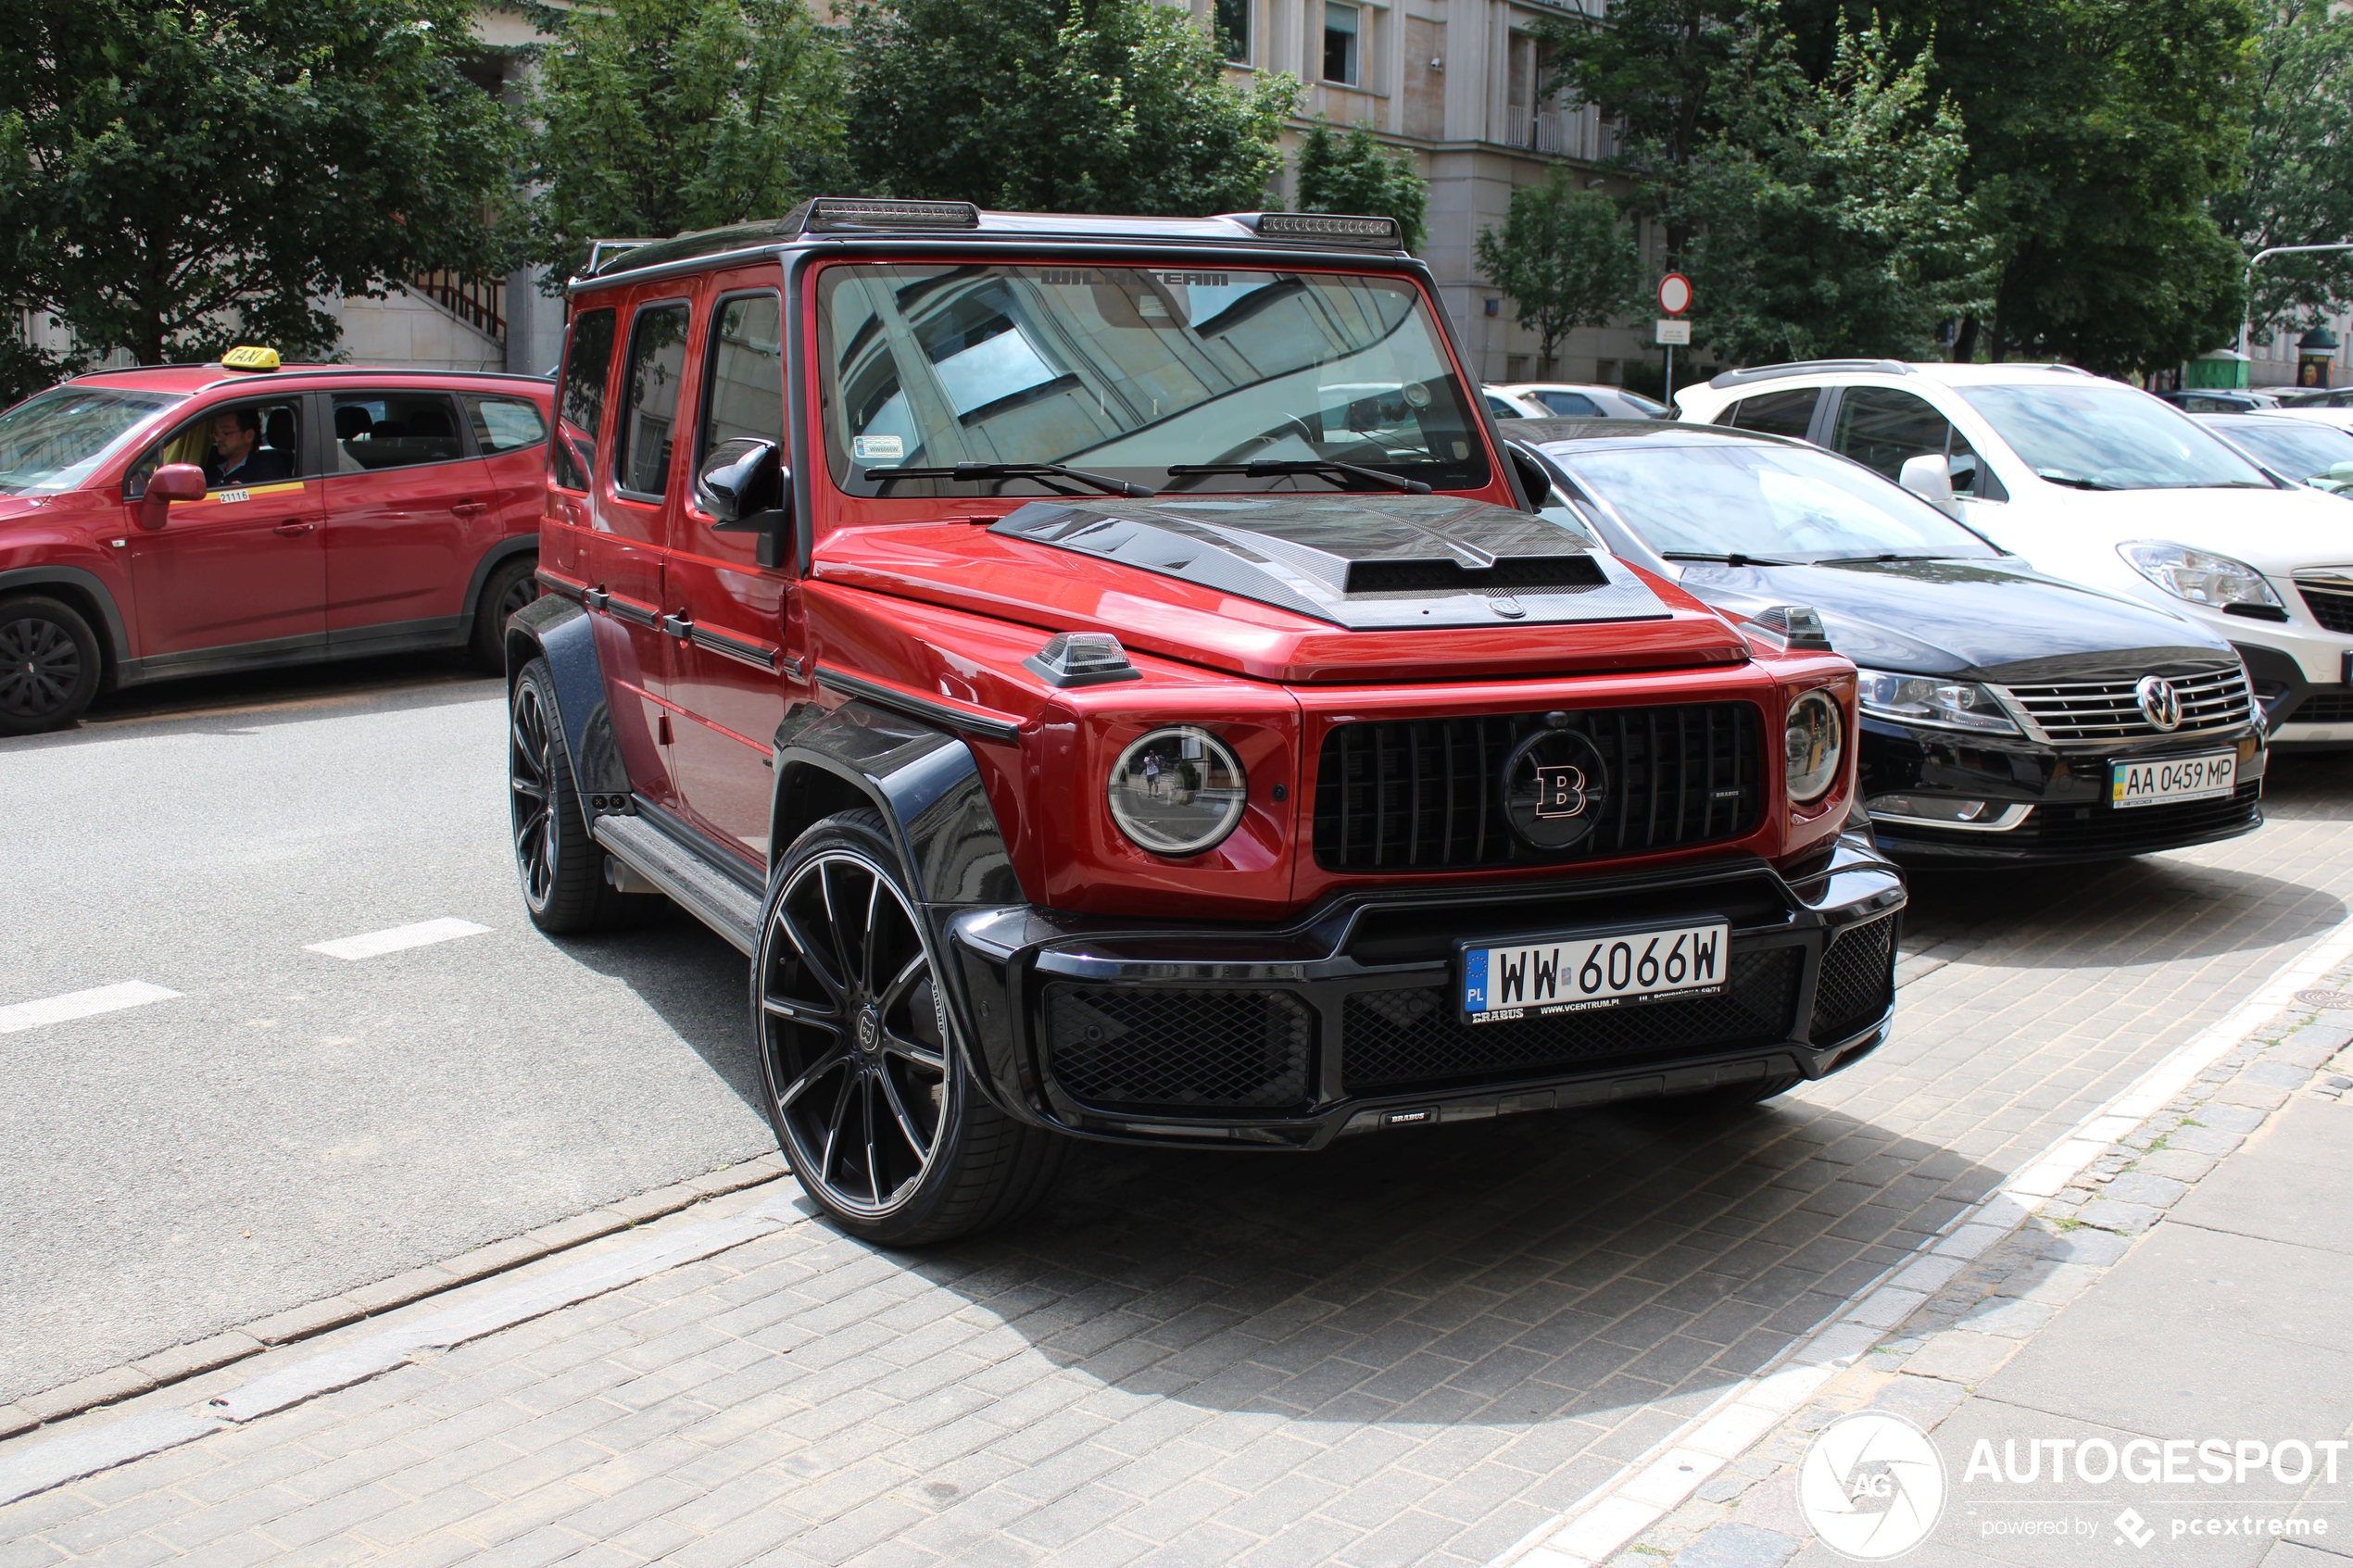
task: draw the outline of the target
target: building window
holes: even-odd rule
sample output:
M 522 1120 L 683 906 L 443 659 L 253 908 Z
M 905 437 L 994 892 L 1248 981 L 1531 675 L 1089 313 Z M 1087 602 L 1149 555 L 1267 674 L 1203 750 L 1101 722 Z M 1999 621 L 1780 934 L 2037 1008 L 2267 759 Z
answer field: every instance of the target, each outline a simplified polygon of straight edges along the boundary
M 1362 85 L 1361 11 L 1358 6 L 1328 1 L 1324 6 L 1323 77 L 1328 82 L 1352 86 Z
M 1214 0 L 1213 16 L 1216 41 L 1225 59 L 1231 63 L 1247 64 L 1251 57 L 1251 0 Z

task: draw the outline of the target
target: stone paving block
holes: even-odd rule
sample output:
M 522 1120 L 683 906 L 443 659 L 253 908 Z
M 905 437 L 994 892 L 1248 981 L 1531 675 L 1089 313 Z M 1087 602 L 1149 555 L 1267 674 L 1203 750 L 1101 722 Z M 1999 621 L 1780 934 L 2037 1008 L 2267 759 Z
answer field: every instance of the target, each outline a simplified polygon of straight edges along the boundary
M 1979 1383 L 2001 1366 L 2017 1348 L 2017 1341 L 1958 1331 L 1949 1331 L 1936 1336 L 1906 1361 L 1906 1371 L 1916 1375 L 1940 1378 L 1968 1386 Z
M 2096 1198 L 2082 1205 L 2077 1215 L 2084 1225 L 2111 1231 L 2127 1236 L 2138 1235 L 2149 1228 L 2162 1216 L 2162 1210 L 2147 1204 L 2123 1202 L 2107 1198 Z

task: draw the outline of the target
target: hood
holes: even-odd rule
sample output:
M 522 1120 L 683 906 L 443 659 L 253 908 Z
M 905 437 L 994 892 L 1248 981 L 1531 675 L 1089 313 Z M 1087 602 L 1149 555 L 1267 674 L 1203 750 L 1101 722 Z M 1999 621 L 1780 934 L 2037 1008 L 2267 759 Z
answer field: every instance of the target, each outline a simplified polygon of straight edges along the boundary
M 1809 604 L 1820 613 L 1835 650 L 1863 666 L 1889 671 L 2014 683 L 2145 673 L 2152 664 L 2234 659 L 2230 646 L 2184 619 L 1997 561 L 1915 560 L 1775 567 L 1691 565 L 1680 584 L 1703 601 L 1735 613 L 1749 613 L 1773 604 Z
M 2065 493 L 2070 520 L 2067 525 L 2112 540 L 2163 539 L 2232 557 L 2267 572 L 2284 573 L 2298 567 L 2353 563 L 2353 516 L 2339 498 L 2305 486 L 2281 491 L 2193 489 Z
M 1031 503 L 998 521 L 991 532 L 1187 582 L 1353 630 L 1402 630 L 1667 620 L 1667 605 L 1631 571 L 1589 547 L 1582 535 L 1541 518 L 1480 501 L 1441 495 L 1347 494 L 1227 498 Z

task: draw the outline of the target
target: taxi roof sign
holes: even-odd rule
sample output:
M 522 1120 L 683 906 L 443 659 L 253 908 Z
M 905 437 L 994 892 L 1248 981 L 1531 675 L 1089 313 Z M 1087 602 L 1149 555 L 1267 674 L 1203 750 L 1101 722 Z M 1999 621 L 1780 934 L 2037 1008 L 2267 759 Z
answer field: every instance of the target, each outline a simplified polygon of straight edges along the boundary
M 270 347 L 251 345 L 241 345 L 233 348 L 222 356 L 220 363 L 224 370 L 250 371 L 274 371 L 281 367 L 281 359 L 277 351 Z

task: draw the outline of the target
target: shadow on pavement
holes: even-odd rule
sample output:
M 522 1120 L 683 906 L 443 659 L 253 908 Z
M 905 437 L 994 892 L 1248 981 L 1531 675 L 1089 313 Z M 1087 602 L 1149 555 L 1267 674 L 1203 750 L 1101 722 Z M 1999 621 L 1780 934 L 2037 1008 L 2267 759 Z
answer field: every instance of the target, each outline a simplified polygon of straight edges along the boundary
M 622 981 L 705 1061 L 711 1070 L 761 1119 L 766 1116 L 748 1010 L 748 960 L 730 945 L 669 900 L 650 900 L 648 922 L 634 929 L 594 935 L 550 937 L 547 939 L 586 970 Z

